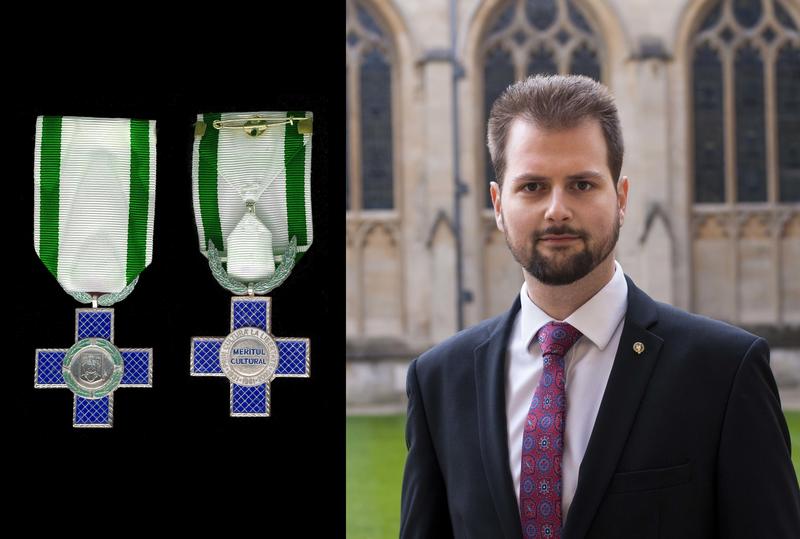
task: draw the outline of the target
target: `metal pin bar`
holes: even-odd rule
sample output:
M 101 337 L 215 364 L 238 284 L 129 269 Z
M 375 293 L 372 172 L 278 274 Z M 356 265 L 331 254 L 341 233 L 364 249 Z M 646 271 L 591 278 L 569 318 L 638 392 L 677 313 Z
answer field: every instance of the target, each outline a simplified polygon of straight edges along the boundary
M 303 119 L 298 117 L 290 116 L 283 118 L 265 118 L 257 116 L 250 117 L 220 120 L 215 120 L 212 124 L 215 129 L 243 129 L 248 130 L 261 127 L 265 129 L 269 127 L 287 125 L 294 125 L 294 122 Z

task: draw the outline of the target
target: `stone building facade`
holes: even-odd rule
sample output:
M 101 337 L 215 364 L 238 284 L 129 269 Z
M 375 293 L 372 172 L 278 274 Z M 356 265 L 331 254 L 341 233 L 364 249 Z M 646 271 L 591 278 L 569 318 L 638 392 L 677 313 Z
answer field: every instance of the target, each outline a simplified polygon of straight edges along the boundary
M 508 309 L 523 280 L 510 256 L 486 200 L 491 173 L 485 141 L 487 111 L 494 98 L 510 83 L 533 73 L 582 73 L 606 83 L 617 98 L 626 148 L 623 173 L 631 179 L 629 206 L 616 254 L 625 271 L 651 296 L 685 309 L 734 323 L 769 338 L 774 350 L 772 366 L 789 395 L 800 379 L 800 0 L 369 0 L 347 0 L 347 122 L 346 313 L 348 404 L 402 402 L 406 367 L 411 358 L 455 332 Z

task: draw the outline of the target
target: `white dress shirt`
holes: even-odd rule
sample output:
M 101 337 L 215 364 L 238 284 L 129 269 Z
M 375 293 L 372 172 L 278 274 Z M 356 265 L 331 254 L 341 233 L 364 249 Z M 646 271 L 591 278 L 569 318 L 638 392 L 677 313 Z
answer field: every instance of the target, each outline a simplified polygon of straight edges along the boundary
M 615 261 L 615 272 L 611 280 L 590 299 L 564 320 L 583 334 L 571 348 L 565 358 L 567 404 L 562 473 L 562 517 L 565 522 L 577 485 L 579 468 L 585 453 L 618 347 L 627 306 L 627 284 L 621 266 Z M 518 503 L 519 499 L 523 430 L 532 398 L 543 371 L 543 358 L 539 343 L 533 339 L 540 328 L 553 319 L 530 300 L 524 283 L 520 293 L 521 309 L 515 320 L 510 337 L 505 366 L 506 412 L 508 431 L 509 463 Z

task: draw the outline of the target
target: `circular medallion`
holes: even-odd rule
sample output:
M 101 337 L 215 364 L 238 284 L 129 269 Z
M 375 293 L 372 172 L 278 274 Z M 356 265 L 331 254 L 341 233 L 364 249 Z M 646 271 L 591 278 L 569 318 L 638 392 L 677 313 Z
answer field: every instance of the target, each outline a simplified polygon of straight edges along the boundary
M 255 386 L 263 384 L 271 380 L 278 365 L 279 353 L 276 343 L 268 333 L 256 328 L 242 328 L 233 332 L 223 341 L 220 351 L 220 362 L 222 370 L 228 379 L 233 383 L 244 386 Z
M 120 384 L 124 372 L 123 359 L 118 349 L 107 340 L 99 338 L 90 338 L 79 341 L 68 350 L 62 364 L 62 372 L 65 382 L 70 390 L 76 395 L 90 399 L 99 399 L 114 391 Z

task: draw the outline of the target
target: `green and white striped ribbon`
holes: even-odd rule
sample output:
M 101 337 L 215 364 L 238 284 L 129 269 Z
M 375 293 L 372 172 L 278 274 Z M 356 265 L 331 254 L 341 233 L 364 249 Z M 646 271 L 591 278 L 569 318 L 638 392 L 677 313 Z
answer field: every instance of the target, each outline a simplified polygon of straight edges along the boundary
M 37 254 L 65 290 L 74 295 L 82 293 L 115 293 L 123 291 L 150 264 L 152 257 L 156 170 L 156 144 L 155 121 L 111 118 L 41 116 L 37 118 L 34 163 L 34 241 Z
M 263 134 L 254 137 L 247 134 L 241 129 L 218 129 L 212 126 L 215 120 L 232 120 L 258 117 L 268 120 L 277 121 L 292 116 L 296 118 L 312 118 L 312 112 L 283 112 L 215 113 L 199 114 L 197 120 L 205 124 L 205 131 L 195 136 L 192 168 L 194 207 L 201 252 L 207 256 L 210 241 L 225 261 L 231 235 L 238 224 L 248 224 L 243 218 L 247 211 L 246 200 L 253 200 L 256 218 L 271 232 L 271 250 L 276 262 L 280 262 L 292 238 L 296 238 L 296 261 L 310 247 L 313 237 L 310 184 L 312 133 L 299 133 L 297 120 L 290 124 L 269 127 Z M 246 247 L 247 242 L 239 240 Z

